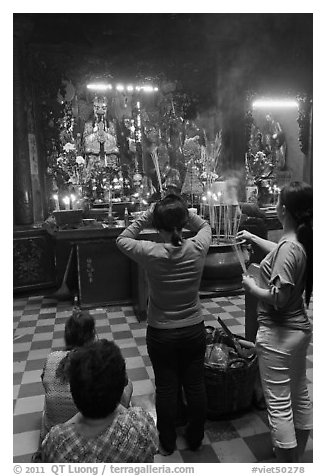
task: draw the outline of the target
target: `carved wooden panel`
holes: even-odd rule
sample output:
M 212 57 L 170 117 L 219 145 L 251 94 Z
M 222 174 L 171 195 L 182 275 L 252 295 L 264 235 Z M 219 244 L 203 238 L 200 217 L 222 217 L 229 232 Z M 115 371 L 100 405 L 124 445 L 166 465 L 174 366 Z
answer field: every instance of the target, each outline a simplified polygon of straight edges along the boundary
M 102 305 L 126 302 L 131 302 L 131 262 L 128 257 L 121 253 L 116 246 L 115 239 L 110 239 L 103 241 L 88 241 L 77 244 L 77 253 L 78 275 L 79 292 L 80 302 L 82 306 L 95 305 Z
M 32 288 L 48 287 L 55 284 L 54 279 L 54 260 L 52 248 L 47 236 L 30 236 L 14 238 L 13 247 L 13 277 L 14 291 Z

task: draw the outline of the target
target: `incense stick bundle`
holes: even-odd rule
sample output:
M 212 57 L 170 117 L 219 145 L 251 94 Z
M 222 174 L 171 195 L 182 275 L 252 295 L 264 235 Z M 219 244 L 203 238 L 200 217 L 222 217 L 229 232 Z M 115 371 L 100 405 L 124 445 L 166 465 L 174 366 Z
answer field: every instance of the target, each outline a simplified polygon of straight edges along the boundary
M 211 204 L 209 207 L 209 215 L 211 228 L 214 229 L 215 227 L 215 219 L 214 208 Z
M 233 229 L 233 235 L 235 238 L 237 234 L 239 229 L 241 218 L 242 213 L 240 208 L 241 207 L 237 206 L 235 212 L 234 224 Z
M 232 244 L 233 244 L 234 247 L 237 254 L 237 256 L 239 260 L 243 273 L 243 274 L 247 274 L 247 272 L 245 264 L 245 260 L 244 260 L 240 246 L 234 240 Z
M 232 235 L 232 224 L 233 212 L 233 208 L 231 204 L 228 208 L 228 220 L 229 234 L 230 239 Z
M 225 209 L 225 215 L 224 213 L 225 221 L 225 234 L 227 241 L 229 237 L 229 235 L 228 230 L 229 232 L 228 225 L 228 209 L 226 204 Z
M 223 234 L 226 239 L 227 234 L 226 225 L 226 214 L 225 205 L 223 205 L 222 212 L 222 222 Z
M 229 205 L 227 205 L 226 208 L 226 226 L 227 234 L 226 232 L 227 241 L 230 237 L 231 233 L 231 228 L 230 230 L 231 225 L 230 221 L 231 223 L 230 213 L 232 213 L 232 207 Z
M 219 211 L 218 226 L 218 241 L 220 240 L 221 230 L 221 226 L 222 210 L 222 206 L 220 201 L 219 207 Z

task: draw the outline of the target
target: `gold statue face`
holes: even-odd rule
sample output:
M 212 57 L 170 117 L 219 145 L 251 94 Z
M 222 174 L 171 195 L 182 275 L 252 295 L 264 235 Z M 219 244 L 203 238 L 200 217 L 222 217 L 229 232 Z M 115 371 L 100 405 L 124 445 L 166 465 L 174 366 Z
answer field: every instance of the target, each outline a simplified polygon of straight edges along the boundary
M 107 110 L 107 100 L 105 96 L 100 96 L 98 97 L 96 96 L 93 103 L 94 114 L 97 116 L 106 116 Z

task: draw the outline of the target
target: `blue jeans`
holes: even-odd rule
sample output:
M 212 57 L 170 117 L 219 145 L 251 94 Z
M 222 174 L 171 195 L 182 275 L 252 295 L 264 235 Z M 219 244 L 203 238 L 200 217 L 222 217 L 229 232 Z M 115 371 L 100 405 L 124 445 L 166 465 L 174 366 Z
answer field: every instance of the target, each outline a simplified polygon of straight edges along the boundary
M 161 443 L 164 449 L 171 452 L 175 449 L 176 437 L 176 422 L 178 410 L 178 392 L 180 396 L 180 388 L 183 387 L 187 404 L 187 413 L 188 425 L 186 431 L 186 437 L 190 448 L 194 449 L 199 446 L 204 436 L 204 425 L 206 417 L 206 395 L 204 377 L 204 363 L 206 344 L 206 336 L 204 322 L 196 325 L 177 329 L 159 329 L 148 326 L 146 339 L 149 356 L 151 360 L 155 376 L 156 398 L 157 426 Z
M 273 445 L 278 448 L 289 449 L 297 446 L 295 429 L 308 430 L 312 429 L 312 405 L 309 397 L 306 380 L 306 359 L 307 351 L 311 338 L 311 333 L 279 326 L 271 327 L 260 325 L 256 339 L 256 346 L 259 362 L 261 381 L 266 401 Z

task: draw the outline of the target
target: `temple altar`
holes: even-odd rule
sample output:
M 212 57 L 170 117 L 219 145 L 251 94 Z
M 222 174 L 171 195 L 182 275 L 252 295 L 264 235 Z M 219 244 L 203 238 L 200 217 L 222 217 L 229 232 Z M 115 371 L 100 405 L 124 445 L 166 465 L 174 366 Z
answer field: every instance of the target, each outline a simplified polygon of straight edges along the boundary
M 100 221 L 92 226 L 80 226 L 76 228 L 59 229 L 50 233 L 43 228 L 23 227 L 15 227 L 14 240 L 14 293 L 40 290 L 53 297 L 61 286 L 65 275 L 68 294 L 61 297 L 72 300 L 77 295 L 82 308 L 90 308 L 101 306 L 123 304 L 132 304 L 135 314 L 140 321 L 146 319 L 148 293 L 146 276 L 144 270 L 119 251 L 115 243 L 117 237 L 125 227 L 119 226 L 103 226 Z M 277 241 L 281 230 L 281 226 L 276 217 L 275 213 L 271 213 L 265 219 L 268 240 Z M 140 238 L 154 241 L 158 240 L 158 233 L 152 229 L 146 229 L 141 232 Z M 184 237 L 190 237 L 192 232 L 184 230 Z M 250 231 L 254 230 L 248 224 Z M 251 257 L 255 260 L 255 254 Z

